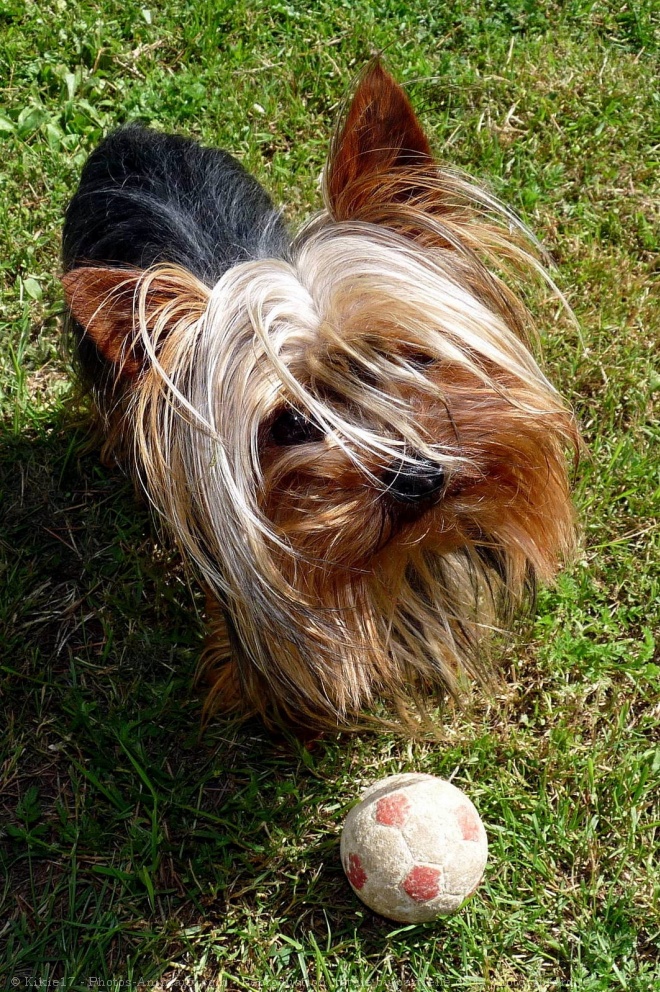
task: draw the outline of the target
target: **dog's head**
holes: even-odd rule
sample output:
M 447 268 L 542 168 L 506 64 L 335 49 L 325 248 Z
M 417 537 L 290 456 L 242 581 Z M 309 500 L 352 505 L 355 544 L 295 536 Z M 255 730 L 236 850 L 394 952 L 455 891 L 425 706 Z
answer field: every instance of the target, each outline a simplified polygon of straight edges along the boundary
M 334 141 L 324 179 L 325 209 L 294 238 L 287 258 L 248 261 L 234 266 L 210 289 L 179 268 L 163 266 L 144 272 L 83 267 L 64 276 L 69 307 L 116 371 L 112 439 L 130 437 L 135 471 L 178 543 L 224 606 L 245 704 L 309 726 L 349 724 L 380 695 L 399 707 L 420 688 L 452 683 L 459 666 L 473 668 L 479 630 L 492 624 L 498 606 L 514 603 L 535 578 L 549 579 L 573 543 L 574 523 L 567 482 L 566 449 L 579 446 L 574 419 L 541 371 L 528 345 L 534 329 L 525 306 L 500 277 L 501 270 L 544 272 L 513 217 L 484 192 L 437 166 L 406 95 L 377 63 L 364 76 Z

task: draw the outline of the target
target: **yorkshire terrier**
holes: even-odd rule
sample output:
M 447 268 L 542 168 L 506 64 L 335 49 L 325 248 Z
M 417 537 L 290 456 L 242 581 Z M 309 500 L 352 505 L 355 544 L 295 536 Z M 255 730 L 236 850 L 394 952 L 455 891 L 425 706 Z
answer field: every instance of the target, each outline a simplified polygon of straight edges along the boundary
M 337 130 L 323 177 L 324 209 L 293 236 L 262 186 L 229 153 L 131 124 L 109 135 L 89 157 L 66 217 L 63 239 L 64 286 L 71 330 L 84 380 L 91 387 L 105 458 L 126 464 L 207 591 L 209 631 L 202 661 L 211 683 L 207 707 L 311 731 L 362 726 L 363 719 L 409 721 L 426 711 L 425 697 L 455 689 L 460 672 L 479 675 L 485 637 L 540 580 L 550 580 L 574 543 L 575 523 L 569 492 L 569 454 L 580 446 L 574 417 L 532 357 L 533 323 L 527 308 L 510 284 L 539 274 L 554 292 L 540 249 L 518 221 L 487 192 L 438 165 L 406 94 L 377 61 L 368 67 Z

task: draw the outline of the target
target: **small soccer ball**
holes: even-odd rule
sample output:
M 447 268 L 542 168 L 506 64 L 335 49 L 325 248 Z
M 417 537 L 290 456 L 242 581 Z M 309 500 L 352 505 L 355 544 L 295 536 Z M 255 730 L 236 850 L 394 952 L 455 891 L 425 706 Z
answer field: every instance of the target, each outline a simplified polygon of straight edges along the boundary
M 420 923 L 455 912 L 480 884 L 487 860 L 488 847 L 486 831 L 474 805 L 459 789 L 443 779 L 423 773 L 407 773 L 386 777 L 370 787 L 347 815 L 342 832 L 340 848 L 342 864 L 353 890 L 364 903 L 380 915 L 399 922 Z

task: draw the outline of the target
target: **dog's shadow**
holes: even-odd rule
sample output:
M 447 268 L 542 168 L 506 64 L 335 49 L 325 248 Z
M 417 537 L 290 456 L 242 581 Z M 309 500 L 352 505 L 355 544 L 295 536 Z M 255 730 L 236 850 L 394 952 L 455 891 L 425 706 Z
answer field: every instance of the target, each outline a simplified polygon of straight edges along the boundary
M 53 921 L 53 947 L 65 913 L 72 870 L 82 911 L 78 921 L 92 926 L 104 914 L 104 901 L 125 903 L 136 924 L 130 937 L 115 930 L 104 945 L 107 962 L 140 953 L 140 922 L 155 917 L 170 920 L 157 952 L 170 959 L 188 945 L 179 935 L 191 924 L 214 927 L 263 913 L 295 934 L 302 927 L 325 931 L 329 918 L 340 942 L 358 927 L 367 928 L 378 945 L 392 926 L 361 909 L 343 878 L 338 854 L 339 828 L 347 806 L 337 796 L 351 796 L 357 754 L 345 740 L 324 738 L 309 749 L 291 739 L 271 737 L 259 724 L 231 725 L 218 720 L 200 732 L 202 696 L 193 679 L 203 634 L 202 597 L 189 582 L 176 554 L 162 545 L 146 505 L 137 500 L 131 483 L 118 471 L 103 468 L 82 433 L 55 416 L 51 421 L 17 435 L 9 428 L 0 433 L 0 489 L 2 693 L 8 729 L 2 743 L 8 773 L 0 805 L 9 840 L 4 918 L 22 918 L 36 884 L 48 914 L 23 924 L 44 947 L 43 917 Z

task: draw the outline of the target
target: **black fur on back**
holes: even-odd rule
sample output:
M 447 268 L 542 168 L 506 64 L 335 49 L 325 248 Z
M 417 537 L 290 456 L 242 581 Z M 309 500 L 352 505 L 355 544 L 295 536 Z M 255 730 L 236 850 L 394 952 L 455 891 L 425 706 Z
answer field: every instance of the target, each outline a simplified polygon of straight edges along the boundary
M 161 262 L 180 264 L 211 287 L 234 264 L 259 257 L 285 257 L 290 239 L 282 219 L 262 186 L 227 152 L 203 147 L 188 138 L 163 134 L 137 125 L 128 125 L 109 135 L 90 156 L 83 169 L 80 184 L 68 207 L 63 234 L 63 262 L 65 271 L 84 264 L 145 268 Z

